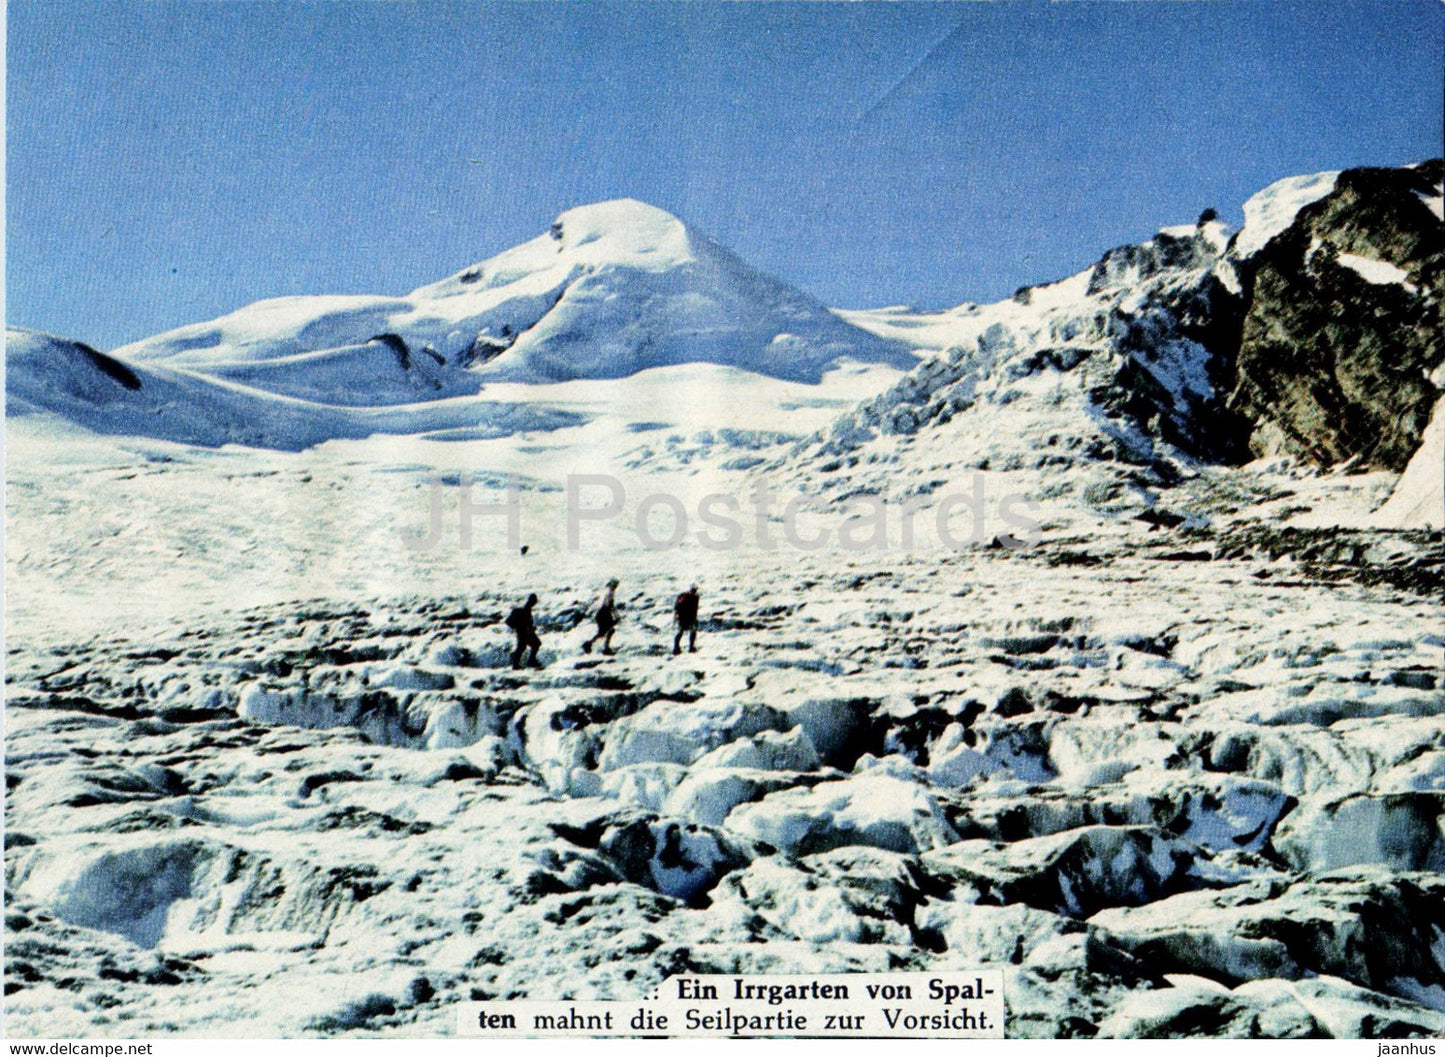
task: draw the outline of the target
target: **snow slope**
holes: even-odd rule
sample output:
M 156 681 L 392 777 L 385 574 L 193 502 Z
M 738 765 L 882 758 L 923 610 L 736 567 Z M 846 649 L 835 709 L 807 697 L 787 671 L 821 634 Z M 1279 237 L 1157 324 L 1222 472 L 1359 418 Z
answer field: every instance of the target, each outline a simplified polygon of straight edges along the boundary
M 12 329 L 7 331 L 7 416 L 53 415 L 95 433 L 152 438 L 209 447 L 231 444 L 296 451 L 333 438 L 357 438 L 379 433 L 425 433 L 466 429 L 479 436 L 552 429 L 581 422 L 580 416 L 524 402 L 508 403 L 463 397 L 420 402 L 423 393 L 412 391 L 413 403 L 377 406 L 366 394 L 350 406 L 321 402 L 244 385 L 221 376 L 196 373 L 159 362 L 126 363 L 85 346 L 49 335 Z M 357 360 L 395 364 L 391 352 L 365 346 L 354 350 Z M 408 379 L 393 374 L 389 383 L 395 393 L 408 387 Z M 332 363 L 311 374 L 314 379 L 334 372 Z M 299 387 L 299 375 L 294 375 L 290 386 Z
M 1332 192 L 1339 174 L 1338 170 L 1314 174 L 1289 177 L 1276 182 L 1250 198 L 1243 207 L 1245 220 L 1244 226 L 1236 237 L 1233 249 L 1238 258 L 1246 259 L 1254 255 L 1276 236 L 1288 228 L 1302 209 Z
M 1445 397 L 1436 404 L 1420 447 L 1400 477 L 1389 499 L 1375 514 L 1372 523 L 1381 528 L 1445 528 Z
M 258 372 L 256 363 L 360 345 L 381 334 L 407 357 L 431 357 L 441 367 L 465 369 L 475 378 L 535 382 L 624 377 L 645 368 L 700 361 L 733 366 L 788 380 L 814 382 L 842 357 L 906 367 L 914 361 L 905 348 L 849 326 L 814 299 L 750 267 L 725 248 L 661 210 L 631 199 L 575 208 L 560 215 L 548 233 L 403 297 L 295 297 L 260 302 L 213 321 L 180 328 L 116 350 L 117 357 L 217 373 L 247 370 L 252 381 L 289 377 L 293 371 Z M 312 363 L 288 364 L 314 377 Z

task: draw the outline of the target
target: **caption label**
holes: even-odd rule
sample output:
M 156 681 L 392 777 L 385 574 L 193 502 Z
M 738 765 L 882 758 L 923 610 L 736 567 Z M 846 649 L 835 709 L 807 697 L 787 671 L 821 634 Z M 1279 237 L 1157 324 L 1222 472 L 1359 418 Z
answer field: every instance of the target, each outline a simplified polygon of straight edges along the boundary
M 462 1003 L 457 1012 L 459 1037 L 599 1037 L 604 1036 L 721 1037 L 1003 1038 L 1004 1012 L 1002 973 L 996 969 L 943 972 L 807 975 L 751 974 L 670 976 L 653 993 L 636 1000 L 572 1001 L 515 1000 Z

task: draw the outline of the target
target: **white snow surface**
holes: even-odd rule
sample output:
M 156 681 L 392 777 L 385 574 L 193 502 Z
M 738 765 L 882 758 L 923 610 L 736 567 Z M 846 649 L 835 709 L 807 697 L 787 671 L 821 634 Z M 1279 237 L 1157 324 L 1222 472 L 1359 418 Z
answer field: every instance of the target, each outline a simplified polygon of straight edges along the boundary
M 1300 210 L 1331 193 L 1339 175 L 1339 171 L 1328 171 L 1315 174 L 1289 177 L 1276 182 L 1250 198 L 1244 205 L 1244 224 L 1235 241 L 1234 252 L 1240 259 L 1247 259 L 1261 250 L 1269 241 L 1289 227 Z
M 1295 566 L 1257 554 L 1215 561 L 1171 561 L 1176 546 L 1145 531 L 1066 541 L 1106 558 L 1094 564 L 1049 564 L 1062 540 L 1029 552 L 649 551 L 621 524 L 598 525 L 580 555 L 534 535 L 526 558 L 492 544 L 428 553 L 384 546 L 365 521 L 409 513 L 407 501 L 381 506 L 384 462 L 360 463 L 365 441 L 329 467 L 313 453 L 229 452 L 210 472 L 113 451 L 110 463 L 56 460 L 57 493 L 12 488 L 11 504 L 69 537 L 45 565 L 10 554 L 18 620 L 7 709 L 8 963 L 19 986 L 5 1001 L 10 1032 L 93 1036 L 122 1005 L 129 1033 L 236 1037 L 441 1035 L 473 991 L 543 998 L 637 997 L 680 965 L 777 972 L 882 971 L 902 958 L 940 971 L 990 964 L 1006 971 L 1010 1035 L 1054 1035 L 1079 1016 L 1113 1036 L 1156 1032 L 1172 1007 L 1156 976 L 1211 978 L 1225 1035 L 1307 1031 L 1325 1013 L 1331 1034 L 1358 1037 L 1363 1009 L 1438 1033 L 1445 1021 L 1431 990 L 1444 970 L 1429 929 L 1443 895 L 1445 734 L 1438 719 L 1439 601 L 1378 588 L 1302 582 Z M 125 633 L 85 637 L 64 612 L 43 619 L 31 596 L 67 596 L 89 576 L 112 586 L 89 603 L 118 613 L 138 593 Z M 544 669 L 512 672 L 501 615 L 529 587 L 539 592 Z M 621 578 L 617 656 L 582 655 L 590 599 L 608 572 Z M 697 652 L 671 658 L 670 599 L 691 578 L 702 581 L 704 621 Z M 84 535 L 86 521 L 123 493 L 136 496 L 138 530 Z M 309 529 L 287 506 L 376 479 Z M 275 600 L 253 607 L 239 589 L 284 553 Z M 1257 996 L 1328 976 L 1341 983 L 1317 1003 Z M 1387 966 L 1357 955 L 1367 940 L 1398 952 Z M 1262 1027 L 1229 1019 L 1240 1005 L 1272 1011 Z M 1316 939 L 1302 948 L 1284 943 L 1304 924 Z
M 1396 484 L 1388 500 L 1372 517 L 1371 523 L 1380 528 L 1445 528 L 1445 441 L 1445 396 L 1436 402 L 1419 447 Z
M 851 328 L 814 299 L 748 266 L 725 248 L 663 211 L 631 199 L 574 208 L 560 215 L 548 233 L 402 297 L 292 297 L 259 302 L 213 321 L 182 327 L 115 350 L 116 357 L 211 373 L 246 369 L 252 378 L 263 377 L 256 364 L 320 351 L 351 349 L 384 334 L 401 340 L 413 362 L 432 357 L 440 367 L 466 370 L 447 385 L 475 390 L 485 379 L 538 382 L 623 377 L 645 368 L 701 361 L 733 366 L 784 379 L 815 382 L 841 357 L 907 366 L 913 361 L 906 350 Z
M 1407 289 L 1414 290 L 1408 283 L 1408 273 L 1403 269 L 1389 262 L 1350 253 L 1340 253 L 1337 258 L 1340 265 L 1350 269 L 1370 283 L 1377 285 L 1405 285 Z
M 32 420 L 29 430 L 54 433 L 77 430 L 215 448 L 233 445 L 297 452 L 330 441 L 378 436 L 459 442 L 562 431 L 559 446 L 571 449 L 581 436 L 605 434 L 630 447 L 647 435 L 706 437 L 705 444 L 749 446 L 793 435 L 777 429 L 787 412 L 790 430 L 816 429 L 859 400 L 885 388 L 902 374 L 898 367 L 839 359 L 813 383 L 784 380 L 702 361 L 638 370 L 634 378 L 538 383 L 494 382 L 471 394 L 453 378 L 453 396 L 441 388 L 427 359 L 403 371 L 389 348 L 379 344 L 258 361 L 243 368 L 226 363 L 202 372 L 157 361 L 123 362 L 50 335 L 13 329 L 7 331 L 7 417 Z M 359 387 L 352 372 L 364 357 L 376 368 Z M 727 429 L 721 440 L 708 430 Z

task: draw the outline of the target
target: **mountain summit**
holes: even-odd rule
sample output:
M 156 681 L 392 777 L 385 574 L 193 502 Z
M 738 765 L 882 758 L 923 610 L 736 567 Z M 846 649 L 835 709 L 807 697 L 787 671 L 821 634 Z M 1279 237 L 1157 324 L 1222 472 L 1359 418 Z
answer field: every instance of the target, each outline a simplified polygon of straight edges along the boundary
M 443 390 L 475 390 L 482 379 L 533 382 L 624 377 L 648 368 L 706 361 L 793 381 L 815 382 L 842 357 L 909 367 L 916 361 L 903 347 L 853 327 L 811 297 L 750 267 L 731 252 L 664 211 L 629 198 L 580 207 L 560 214 L 547 233 L 403 297 L 294 297 L 259 302 L 214 321 L 179 328 L 117 350 L 118 358 L 159 362 L 293 395 L 312 396 L 318 353 L 345 351 L 354 360 L 360 347 L 380 342 L 392 351 L 401 367 L 428 362 L 448 377 L 435 380 Z M 330 380 L 331 398 L 350 402 L 344 386 L 366 389 L 369 371 L 359 371 L 355 378 Z

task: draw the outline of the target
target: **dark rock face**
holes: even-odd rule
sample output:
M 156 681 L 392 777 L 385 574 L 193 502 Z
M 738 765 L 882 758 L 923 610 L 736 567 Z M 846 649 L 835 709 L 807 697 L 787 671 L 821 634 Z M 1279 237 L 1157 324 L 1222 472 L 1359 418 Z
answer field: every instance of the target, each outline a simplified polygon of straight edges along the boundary
M 1097 403 L 1107 411 L 1124 413 L 1151 435 L 1207 461 L 1231 463 L 1244 459 L 1251 421 L 1218 394 L 1228 394 L 1234 375 L 1245 301 L 1226 287 L 1212 270 L 1203 270 L 1199 281 L 1169 292 L 1147 310 L 1133 313 L 1116 308 L 1110 321 L 1124 359 L 1110 386 L 1093 393 Z M 1170 393 L 1158 378 L 1154 367 L 1162 351 L 1179 342 L 1188 342 L 1208 353 L 1202 365 L 1211 387 L 1208 395 Z M 1154 242 L 1164 247 L 1168 268 L 1181 266 L 1167 254 L 1172 243 L 1183 242 L 1156 235 Z M 1095 285 L 1117 251 L 1112 251 L 1095 269 L 1090 288 Z
M 1439 194 L 1442 164 L 1439 159 L 1411 169 L 1357 169 L 1341 173 L 1333 192 L 1302 210 L 1288 229 L 1269 242 L 1241 271 L 1252 289 L 1237 356 L 1237 379 L 1228 407 L 1254 421 L 1248 445 L 1255 454 L 1287 453 L 1325 466 L 1356 457 L 1363 466 L 1401 471 L 1418 445 L 1438 393 L 1427 377 L 1440 362 L 1440 298 L 1445 249 L 1441 223 L 1422 199 Z M 1343 255 L 1383 262 L 1406 274 L 1402 282 L 1372 282 Z

